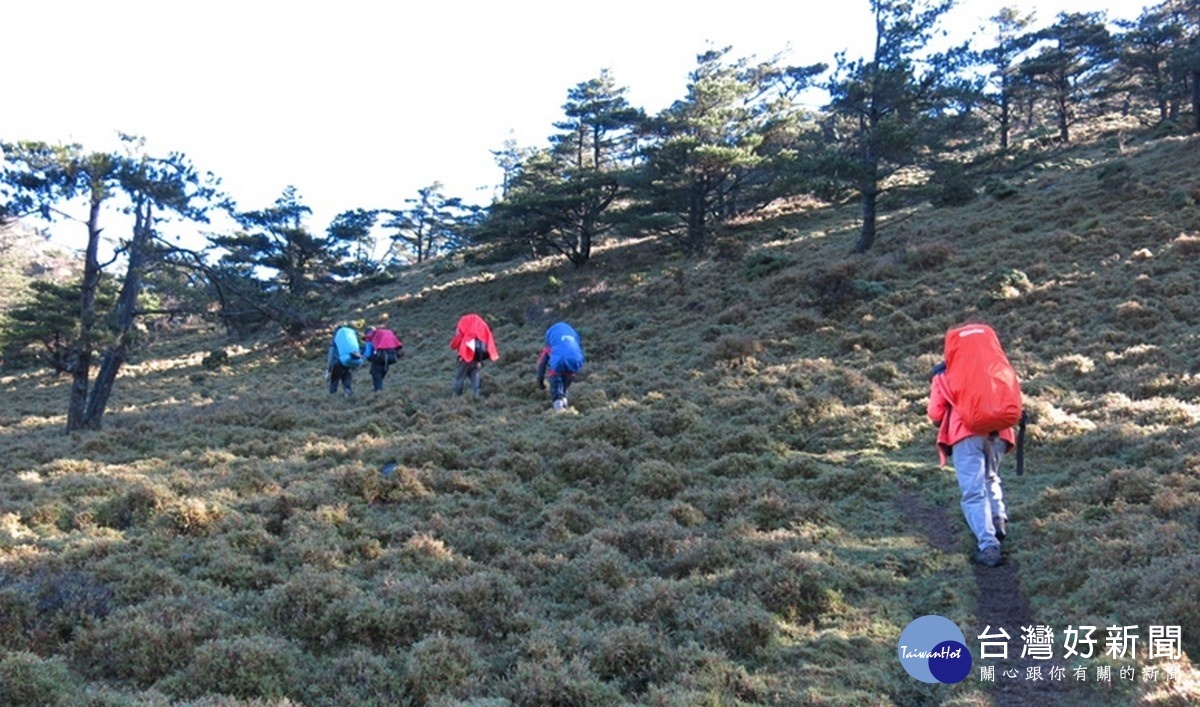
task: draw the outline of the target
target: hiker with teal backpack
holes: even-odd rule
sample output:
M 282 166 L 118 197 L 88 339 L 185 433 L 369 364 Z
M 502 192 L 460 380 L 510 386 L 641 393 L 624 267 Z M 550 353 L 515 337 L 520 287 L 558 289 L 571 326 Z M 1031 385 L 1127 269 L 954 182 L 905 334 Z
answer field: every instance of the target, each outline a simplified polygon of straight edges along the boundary
M 374 392 L 382 392 L 383 382 L 391 365 L 396 363 L 403 354 L 403 344 L 391 329 L 368 327 L 365 332 L 363 357 L 370 362 L 370 371 Z
M 975 536 L 977 548 L 972 557 L 973 561 L 994 568 L 1004 562 L 1000 544 L 1008 535 L 1008 517 L 999 470 L 1002 457 L 1018 445 L 1013 428 L 1018 424 L 1024 426 L 1019 383 L 994 331 L 985 324 L 969 324 L 950 329 L 945 336 L 944 360 L 934 367 L 927 410 L 929 418 L 940 428 L 936 440 L 941 465 L 945 465 L 947 456 L 951 458 L 961 492 L 961 507 L 966 521 Z M 1023 459 L 1019 449 L 1017 473 L 1022 474 Z
M 565 410 L 568 404 L 567 393 L 576 375 L 583 367 L 585 360 L 578 333 L 566 322 L 557 322 L 548 329 L 545 336 L 545 345 L 540 354 L 537 369 L 537 382 L 542 389 L 546 388 L 546 377 L 550 378 L 550 393 L 553 409 L 559 411 Z
M 352 371 L 361 366 L 364 361 L 356 330 L 348 325 L 342 325 L 336 329 L 328 352 L 327 359 L 326 379 L 329 384 L 329 393 L 333 394 L 337 392 L 339 384 L 343 387 L 345 395 L 349 397 L 353 397 L 352 384 Z

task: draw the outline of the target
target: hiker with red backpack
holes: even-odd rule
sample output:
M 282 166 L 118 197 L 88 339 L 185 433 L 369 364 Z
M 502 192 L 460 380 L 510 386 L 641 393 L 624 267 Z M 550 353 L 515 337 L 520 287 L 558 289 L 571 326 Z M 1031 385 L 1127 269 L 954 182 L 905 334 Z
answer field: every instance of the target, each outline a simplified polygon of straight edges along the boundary
M 476 398 L 481 396 L 480 379 L 480 372 L 485 362 L 498 359 L 498 352 L 490 327 L 478 314 L 471 313 L 459 318 L 455 334 L 450 343 L 450 349 L 457 351 L 458 361 L 454 386 L 454 395 L 462 395 L 465 382 L 469 379 L 473 393 Z
M 976 563 L 995 568 L 1003 563 L 1000 543 L 1007 535 L 1007 512 L 998 468 L 1003 456 L 1017 445 L 1013 427 L 1022 421 L 1020 386 L 1016 375 L 991 327 L 983 324 L 967 324 L 949 330 L 945 337 L 943 362 L 934 367 L 927 411 L 930 419 L 939 426 L 937 440 L 940 462 L 944 466 L 948 455 L 952 460 L 960 488 L 963 514 L 977 541 L 977 549 L 972 558 Z M 1018 475 L 1021 471 L 1022 458 L 1018 453 Z
M 375 393 L 382 391 L 383 381 L 391 365 L 397 362 L 402 354 L 403 344 L 391 329 L 367 327 L 364 336 L 364 358 L 370 362 L 370 372 Z

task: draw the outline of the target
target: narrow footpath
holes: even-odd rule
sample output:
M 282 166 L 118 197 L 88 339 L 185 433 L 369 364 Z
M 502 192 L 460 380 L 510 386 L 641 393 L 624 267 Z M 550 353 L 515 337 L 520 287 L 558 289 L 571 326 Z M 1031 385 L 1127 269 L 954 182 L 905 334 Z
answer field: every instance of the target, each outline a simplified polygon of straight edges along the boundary
M 971 563 L 972 570 L 977 589 L 976 624 L 961 627 L 977 662 L 967 681 L 980 681 L 980 666 L 994 666 L 995 683 L 987 685 L 987 692 L 997 707 L 1023 707 L 1036 704 L 1071 704 L 1072 680 L 1051 681 L 1045 673 L 1050 669 L 1046 662 L 1022 657 L 1022 628 L 1041 623 L 1053 626 L 1053 621 L 1037 621 L 1021 591 L 1019 580 L 1020 566 L 1005 549 L 1006 562 L 999 567 L 991 568 Z M 954 489 L 947 489 L 952 505 L 950 509 L 929 504 L 916 493 L 908 491 L 896 500 L 908 517 L 922 518 L 920 526 L 929 543 L 935 549 L 949 554 L 966 553 L 962 535 L 969 532 L 958 511 Z M 980 635 L 990 627 L 990 634 L 1002 629 L 1009 634 L 1007 659 L 990 657 L 983 661 L 979 660 Z M 1030 669 L 1039 670 L 1043 673 L 1041 680 L 1027 679 Z M 1010 535 L 1014 536 L 1021 531 L 1018 522 L 1010 526 Z

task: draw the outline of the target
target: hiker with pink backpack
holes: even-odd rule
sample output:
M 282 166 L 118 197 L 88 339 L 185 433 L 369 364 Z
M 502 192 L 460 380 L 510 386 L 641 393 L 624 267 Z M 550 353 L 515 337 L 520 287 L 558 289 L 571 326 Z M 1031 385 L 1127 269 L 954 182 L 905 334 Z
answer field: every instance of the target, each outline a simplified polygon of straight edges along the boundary
M 382 327 L 368 327 L 365 332 L 363 358 L 370 363 L 370 373 L 374 392 L 382 392 L 383 382 L 391 366 L 396 363 L 403 354 L 403 344 L 392 330 Z
M 977 549 L 971 559 L 990 568 L 1004 563 L 1000 543 L 1008 534 L 1008 519 L 999 470 L 1003 455 L 1018 447 L 1017 473 L 1022 474 L 1023 459 L 1013 427 L 1024 425 L 1019 382 L 992 327 L 982 324 L 966 324 L 949 330 L 945 336 L 943 361 L 934 368 L 927 410 L 929 418 L 940 428 L 936 440 L 941 465 L 951 458 L 960 488 L 963 514 L 977 541 Z

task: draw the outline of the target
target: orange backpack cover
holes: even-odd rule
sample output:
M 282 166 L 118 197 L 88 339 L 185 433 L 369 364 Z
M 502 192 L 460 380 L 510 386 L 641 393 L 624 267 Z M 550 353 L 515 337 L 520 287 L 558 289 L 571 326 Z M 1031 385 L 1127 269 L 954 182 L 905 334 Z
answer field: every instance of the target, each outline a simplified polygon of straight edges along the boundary
M 951 402 L 968 429 L 977 434 L 987 434 L 1015 426 L 1020 420 L 1022 412 L 1021 392 L 1016 373 L 1003 351 L 997 336 L 991 327 L 981 324 L 968 324 L 948 330 L 945 339 L 946 380 Z

